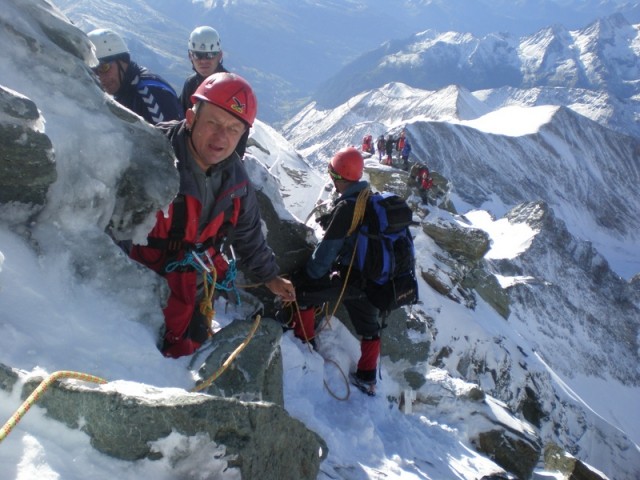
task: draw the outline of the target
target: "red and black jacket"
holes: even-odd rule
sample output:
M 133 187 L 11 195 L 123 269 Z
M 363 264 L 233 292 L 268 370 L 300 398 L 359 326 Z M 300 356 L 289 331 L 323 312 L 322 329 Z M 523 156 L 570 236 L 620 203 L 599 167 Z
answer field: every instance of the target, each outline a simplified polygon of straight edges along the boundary
M 166 277 L 172 294 L 164 311 L 167 330 L 166 341 L 177 341 L 185 336 L 197 302 L 197 285 L 199 272 L 187 266 L 167 270 L 168 265 L 177 265 L 192 248 L 207 253 L 213 258 L 219 280 L 224 277 L 228 265 L 219 252 L 225 242 L 232 244 L 239 262 L 249 270 L 258 282 L 265 282 L 277 276 L 279 271 L 274 254 L 267 244 L 261 228 L 261 222 L 256 195 L 242 161 L 235 152 L 228 158 L 208 170 L 206 175 L 219 175 L 221 180 L 220 186 L 215 195 L 215 202 L 205 223 L 200 220 L 202 205 L 198 189 L 187 158 L 187 145 L 189 134 L 183 121 L 158 124 L 170 140 L 177 158 L 180 177 L 179 194 L 166 212 L 161 211 L 156 214 L 156 223 L 148 238 L 148 245 L 133 245 L 131 257 Z

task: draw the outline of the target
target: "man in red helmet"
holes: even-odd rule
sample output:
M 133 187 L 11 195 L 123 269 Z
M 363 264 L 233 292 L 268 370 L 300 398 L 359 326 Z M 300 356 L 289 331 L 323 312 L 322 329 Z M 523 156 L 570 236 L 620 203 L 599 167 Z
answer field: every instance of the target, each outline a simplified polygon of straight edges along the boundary
M 353 269 L 348 273 L 348 283 L 343 294 L 343 284 L 341 279 L 347 278 L 347 271 L 351 262 L 357 231 L 350 232 L 356 206 L 355 200 L 362 191 L 369 188 L 368 181 L 361 180 L 364 162 L 361 154 L 356 148 L 350 147 L 338 151 L 330 162 L 328 172 L 339 195 L 334 202 L 332 211 L 320 219 L 321 226 L 326 230 L 303 270 L 294 276 L 298 304 L 302 306 L 294 324 L 294 334 L 304 341 L 312 341 L 315 335 L 315 306 L 331 300 L 336 301 L 340 298 L 346 309 L 354 328 L 361 339 L 361 354 L 355 372 L 350 373 L 350 379 L 353 384 L 369 395 L 375 395 L 377 364 L 380 351 L 380 311 L 371 304 L 362 288 L 362 279 L 357 271 Z M 334 270 L 339 271 L 339 276 L 333 274 Z
M 257 100 L 250 85 L 240 76 L 229 73 L 215 73 L 207 78 L 192 96 L 193 107 L 187 111 L 185 120 L 162 123 L 158 125 L 168 137 L 179 161 L 177 166 L 180 176 L 180 189 L 167 214 L 158 211 L 155 225 L 149 235 L 147 245 L 133 245 L 131 257 L 166 277 L 171 292 L 164 313 L 166 327 L 161 348 L 163 355 L 173 358 L 191 354 L 211 335 L 212 301 L 206 294 L 225 281 L 234 269 L 229 268 L 229 253 L 235 253 L 256 278 L 285 301 L 295 301 L 295 291 L 291 282 L 280 277 L 275 258 L 264 237 L 255 192 L 240 157 L 235 151 L 237 144 L 254 122 L 257 111 Z M 235 248 L 234 252 L 229 252 L 229 244 Z

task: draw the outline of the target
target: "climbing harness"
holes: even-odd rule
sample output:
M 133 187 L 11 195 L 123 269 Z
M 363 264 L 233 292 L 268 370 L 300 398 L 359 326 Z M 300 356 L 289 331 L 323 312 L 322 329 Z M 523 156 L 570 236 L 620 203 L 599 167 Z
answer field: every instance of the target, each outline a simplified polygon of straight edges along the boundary
M 233 293 L 236 299 L 236 305 L 241 306 L 241 300 L 239 292 L 235 282 L 237 275 L 237 262 L 232 248 L 230 248 L 232 254 L 232 258 L 223 257 L 228 264 L 228 268 L 224 278 L 219 282 L 217 278 L 217 272 L 213 260 L 207 249 L 200 253 L 194 250 L 187 252 L 182 260 L 177 260 L 167 263 L 165 269 L 166 273 L 183 270 L 186 268 L 191 268 L 196 271 L 203 274 L 205 289 L 211 288 L 210 294 L 212 299 L 214 289 Z M 203 260 L 202 255 L 206 258 L 207 262 Z
M 69 378 L 83 381 L 101 384 L 108 383 L 105 379 L 91 375 L 72 371 L 56 371 L 40 383 L 39 385 L 22 404 L 0 430 L 0 442 L 2 442 L 32 406 L 49 387 L 53 383 L 57 380 L 63 378 Z

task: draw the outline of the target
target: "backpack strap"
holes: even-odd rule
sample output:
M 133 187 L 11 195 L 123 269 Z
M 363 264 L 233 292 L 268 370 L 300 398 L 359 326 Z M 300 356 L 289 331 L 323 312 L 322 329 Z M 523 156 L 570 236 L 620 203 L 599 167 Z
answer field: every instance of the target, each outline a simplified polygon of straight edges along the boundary
M 186 208 L 186 201 L 183 194 L 179 194 L 173 203 L 173 215 L 171 227 L 168 233 L 167 241 L 168 241 L 166 249 L 169 256 L 175 256 L 182 247 L 182 245 L 185 235 L 187 219 Z

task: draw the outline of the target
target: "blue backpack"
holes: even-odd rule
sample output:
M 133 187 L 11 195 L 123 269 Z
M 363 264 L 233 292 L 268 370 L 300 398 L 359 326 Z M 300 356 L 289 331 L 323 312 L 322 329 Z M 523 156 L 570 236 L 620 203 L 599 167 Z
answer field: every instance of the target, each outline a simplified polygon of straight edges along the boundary
M 355 257 L 353 267 L 360 271 L 365 283 L 364 289 L 370 302 L 384 312 L 389 312 L 402 306 L 414 304 L 418 302 L 418 287 L 415 272 L 415 249 L 409 226 L 414 224 L 412 211 L 404 199 L 392 193 L 372 193 L 368 199 L 363 222 L 358 231 Z

